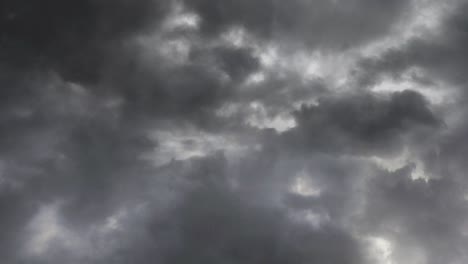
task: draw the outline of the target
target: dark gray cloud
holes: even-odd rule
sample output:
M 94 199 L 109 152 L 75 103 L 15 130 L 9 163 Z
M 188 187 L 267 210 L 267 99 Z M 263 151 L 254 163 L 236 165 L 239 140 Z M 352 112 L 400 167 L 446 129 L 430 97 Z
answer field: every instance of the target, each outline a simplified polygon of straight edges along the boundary
M 379 230 L 400 243 L 397 247 L 408 248 L 401 250 L 402 254 L 397 257 L 399 262 L 411 256 L 411 251 L 423 250 L 427 263 L 438 263 L 442 261 L 466 261 L 466 238 L 464 234 L 465 222 L 467 211 L 466 202 L 463 197 L 465 183 L 461 183 L 445 178 L 426 181 L 422 180 L 411 180 L 410 172 L 415 168 L 408 166 L 391 173 L 386 172 L 378 177 L 370 180 L 368 190 L 369 201 L 366 210 L 365 219 L 361 227 L 371 230 Z
M 291 41 L 305 42 L 306 44 L 314 46 L 318 45 L 324 48 L 344 48 L 367 41 L 389 30 L 396 19 L 400 17 L 408 5 L 408 1 L 377 1 L 373 0 L 341 1 L 309 1 L 297 0 L 285 2 L 272 0 L 250 1 L 215 1 L 198 0 L 194 1 L 186 1 L 188 6 L 200 13 L 202 18 L 202 30 L 210 34 L 220 32 L 231 26 L 242 26 L 266 38 L 276 38 Z
M 281 212 L 250 205 L 248 201 L 242 201 L 236 193 L 232 194 L 225 190 L 200 189 L 187 197 L 187 203 L 176 209 L 181 212 L 175 215 L 176 225 L 180 233 L 180 241 L 168 250 L 167 263 L 184 263 L 188 261 L 214 263 L 225 261 L 231 263 L 261 263 L 265 262 L 276 263 L 282 263 L 287 262 L 300 263 L 312 261 L 326 261 L 332 263 L 359 263 L 360 261 L 358 245 L 348 234 L 329 225 L 318 230 L 312 230 L 308 227 L 290 223 Z
M 281 169 L 277 164 L 273 167 L 255 166 L 255 162 L 261 162 L 265 164 L 275 164 L 275 157 L 265 153 L 263 158 L 258 158 L 254 152 L 255 161 L 249 162 L 250 157 L 241 162 L 242 166 L 236 171 L 221 154 L 205 159 L 194 159 L 187 163 L 174 163 L 169 167 L 186 167 L 186 172 L 179 170 L 178 177 L 186 177 L 184 194 L 175 200 L 167 211 L 163 215 L 150 212 L 144 226 L 145 235 L 116 253 L 116 258 L 125 263 L 136 261 L 140 263 L 148 263 L 155 259 L 167 263 L 182 263 L 190 261 L 214 263 L 221 261 L 236 263 L 283 262 L 301 263 L 311 261 L 327 261 L 331 263 L 363 263 L 363 253 L 358 240 L 337 223 L 329 222 L 323 224 L 320 228 L 314 227 L 301 217 L 295 218 L 294 214 L 277 201 L 261 196 L 270 195 L 264 192 L 273 187 L 272 182 L 284 189 L 276 189 L 278 197 L 290 193 L 284 187 L 286 179 L 274 170 L 280 169 L 285 172 L 293 172 L 301 161 L 281 162 L 289 169 Z M 236 184 L 232 183 L 233 178 L 238 180 Z M 128 227 L 133 230 L 142 227 Z
M 431 35 L 422 34 L 416 36 L 400 46 L 391 48 L 378 56 L 364 59 L 361 63 L 363 69 L 361 79 L 369 81 L 374 81 L 383 75 L 391 75 L 398 78 L 406 71 L 413 67 L 417 67 L 425 71 L 427 76 L 419 80 L 415 77 L 415 81 L 419 81 L 426 84 L 432 81 L 444 81 L 450 84 L 461 85 L 465 85 L 466 81 L 466 77 L 462 70 L 466 67 L 466 52 L 465 47 L 468 41 L 466 34 L 468 22 L 466 19 L 466 14 L 468 6 L 465 1 L 459 1 L 456 6 L 442 21 L 440 27 L 434 30 Z M 450 89 L 448 84 L 446 89 Z
M 331 1 L 256 1 L 98 0 L 76 1 L 4 1 L 0 3 L 0 258 L 5 264 L 34 263 L 289 263 L 396 263 L 401 264 L 466 263 L 467 226 L 466 133 L 465 52 L 466 36 L 465 1 L 453 1 L 443 16 L 437 17 L 437 32 L 423 31 L 393 45 L 379 45 L 400 34 L 402 24 L 418 16 L 416 8 L 441 8 L 432 1 L 379 1 L 375 0 Z M 422 88 L 437 84 L 445 98 L 436 98 Z M 410 82 L 398 87 L 387 79 Z M 376 46 L 379 52 L 369 55 L 368 48 Z
M 65 3 L 61 1 L 52 0 L 39 3 L 28 1 L 7 1 L 1 3 L 1 18 L 0 22 L 2 51 L 1 50 L 2 63 L 20 68 L 49 67 L 60 72 L 69 79 L 89 81 L 97 78 L 108 57 L 117 55 L 121 40 L 144 29 L 149 25 L 162 19 L 168 7 L 168 1 L 154 1 L 141 0 L 132 2 L 124 1 L 73 1 Z
M 319 100 L 317 106 L 303 106 L 293 114 L 297 122 L 297 127 L 285 133 L 284 138 L 286 146 L 295 146 L 292 148 L 304 148 L 310 151 L 348 153 L 386 153 L 399 150 L 404 144 L 408 144 L 410 137 L 423 137 L 427 132 L 432 133 L 435 128 L 439 127 L 441 123 L 428 107 L 428 103 L 419 93 L 407 90 L 402 92 L 396 92 L 383 98 L 370 94 L 359 94 L 334 97 L 326 97 Z
M 18 257 L 17 252 L 17 248 L 21 246 L 21 237 L 18 235 L 34 214 L 34 205 L 29 195 L 25 192 L 20 192 L 7 187 L 2 187 L 0 197 L 0 210 L 2 231 L 2 237 L 0 241 L 2 248 L 0 252 L 4 261 L 7 263 L 14 263 Z

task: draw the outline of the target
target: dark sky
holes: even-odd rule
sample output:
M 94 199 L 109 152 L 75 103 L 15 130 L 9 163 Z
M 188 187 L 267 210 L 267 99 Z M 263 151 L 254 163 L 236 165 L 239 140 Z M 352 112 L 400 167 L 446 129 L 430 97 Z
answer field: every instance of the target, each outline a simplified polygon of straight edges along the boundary
M 0 0 L 0 263 L 5 264 L 458 264 L 468 263 L 468 4 L 466 0 L 51 0 Z

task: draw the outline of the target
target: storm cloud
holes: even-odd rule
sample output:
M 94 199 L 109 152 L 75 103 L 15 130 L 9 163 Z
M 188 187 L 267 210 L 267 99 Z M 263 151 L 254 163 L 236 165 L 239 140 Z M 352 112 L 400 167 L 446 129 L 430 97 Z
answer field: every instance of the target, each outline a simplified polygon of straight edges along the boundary
M 466 157 L 468 123 L 466 61 L 468 3 L 464 0 L 437 1 L 433 0 L 298 0 L 286 1 L 264 0 L 113 0 L 58 1 L 4 0 L 0 2 L 0 262 L 5 264 L 86 263 L 168 263 L 250 263 L 413 264 L 466 263 L 468 259 L 468 189 Z

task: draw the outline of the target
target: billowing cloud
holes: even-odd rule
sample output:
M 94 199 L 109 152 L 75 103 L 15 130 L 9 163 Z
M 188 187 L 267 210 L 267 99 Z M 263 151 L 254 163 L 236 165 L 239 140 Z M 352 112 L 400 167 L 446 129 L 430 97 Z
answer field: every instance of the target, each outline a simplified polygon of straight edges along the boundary
M 320 0 L 316 1 L 226 0 L 54 1 L 5 0 L 0 3 L 0 257 L 3 264 L 82 263 L 285 263 L 412 264 L 467 263 L 468 183 L 466 179 L 468 146 L 464 139 L 468 129 L 466 99 L 466 0 L 437 1 L 433 0 Z
M 231 26 L 242 26 L 258 34 L 263 37 L 295 42 L 304 42 L 309 45 L 318 45 L 324 48 L 345 48 L 373 38 L 390 29 L 394 21 L 404 14 L 405 9 L 408 5 L 408 1 L 377 1 L 373 0 L 343 1 L 312 1 L 296 0 L 287 2 L 270 0 L 250 1 L 218 1 L 214 2 L 203 0 L 187 1 L 187 5 L 201 14 L 202 22 L 202 30 L 207 33 L 215 33 L 226 29 Z
M 405 144 L 410 144 L 411 138 L 424 136 L 427 129 L 431 132 L 438 127 L 440 123 L 428 107 L 424 98 L 416 92 L 407 90 L 402 92 L 396 92 L 384 98 L 369 94 L 359 95 L 347 95 L 337 98 L 324 98 L 318 101 L 317 105 L 304 106 L 294 113 L 298 126 L 284 134 L 285 145 L 297 148 L 305 147 L 310 151 L 338 152 L 344 154 L 348 153 L 359 154 L 360 151 L 381 153 L 390 152 L 401 147 Z

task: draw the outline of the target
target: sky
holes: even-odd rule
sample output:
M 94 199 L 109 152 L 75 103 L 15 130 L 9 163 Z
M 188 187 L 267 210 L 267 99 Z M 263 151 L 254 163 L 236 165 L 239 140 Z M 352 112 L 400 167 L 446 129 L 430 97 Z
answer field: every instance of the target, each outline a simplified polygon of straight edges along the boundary
M 0 0 L 0 263 L 5 264 L 378 264 L 468 264 L 468 139 L 468 0 L 73 0 Z

